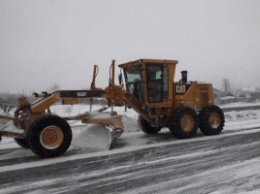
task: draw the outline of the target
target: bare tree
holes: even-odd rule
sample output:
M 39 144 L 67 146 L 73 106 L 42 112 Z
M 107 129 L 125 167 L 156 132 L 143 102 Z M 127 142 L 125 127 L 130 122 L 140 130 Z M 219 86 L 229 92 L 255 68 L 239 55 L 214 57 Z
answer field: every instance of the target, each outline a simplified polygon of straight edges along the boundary
M 1 95 L 0 98 L 0 107 L 4 112 L 5 113 L 9 113 L 12 108 L 15 107 L 15 106 L 12 101 L 13 101 L 13 99 L 8 97 L 9 96 Z

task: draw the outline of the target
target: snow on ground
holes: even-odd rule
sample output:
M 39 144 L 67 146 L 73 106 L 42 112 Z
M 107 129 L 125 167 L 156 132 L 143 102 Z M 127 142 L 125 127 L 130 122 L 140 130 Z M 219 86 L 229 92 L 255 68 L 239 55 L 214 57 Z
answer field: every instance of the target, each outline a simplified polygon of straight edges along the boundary
M 120 138 L 125 144 L 124 149 L 116 149 L 108 151 L 104 150 L 96 152 L 96 151 L 89 152 L 66 156 L 62 156 L 57 158 L 21 164 L 16 164 L 8 166 L 0 167 L 0 172 L 5 172 L 10 170 L 32 168 L 30 167 L 45 166 L 56 162 L 69 161 L 89 157 L 105 155 L 116 153 L 122 153 L 129 152 L 134 150 L 152 147 L 160 145 L 173 144 L 180 143 L 180 141 L 156 142 L 156 144 L 146 144 L 152 139 L 142 138 L 142 132 L 139 132 L 137 122 L 138 114 L 132 109 L 128 109 L 126 113 L 123 107 L 116 107 L 115 109 L 122 117 L 125 128 L 125 132 Z M 238 133 L 253 133 L 259 129 L 260 131 L 260 110 L 248 110 L 246 111 L 231 111 L 225 113 L 226 122 L 224 130 L 229 131 L 240 130 L 246 128 L 259 128 L 257 129 L 246 131 L 241 131 Z M 223 166 L 223 169 L 217 169 L 224 171 L 228 169 L 232 171 L 233 178 L 245 177 L 248 173 L 251 175 L 260 171 L 259 167 L 260 159 L 256 158 L 257 159 L 248 160 L 247 164 L 237 164 L 237 166 L 232 165 L 230 166 Z M 3 140 L 0 144 L 0 150 L 9 149 L 15 149 L 11 152 L 1 156 L 0 160 L 33 156 L 33 154 L 30 150 L 18 149 L 19 147 L 12 138 L 3 138 Z M 89 126 L 84 125 L 79 122 L 70 122 L 73 129 L 73 141 L 70 150 L 77 149 L 86 149 L 86 140 L 85 138 L 87 129 L 91 128 L 91 125 Z M 85 105 L 64 106 L 60 105 L 56 105 L 52 107 L 52 113 L 62 116 L 70 116 L 84 113 L 89 111 L 89 106 Z M 232 136 L 232 133 L 225 133 L 218 137 L 204 137 L 206 136 L 195 138 L 197 139 L 182 140 L 181 143 L 185 143 L 197 141 L 201 139 L 220 138 L 224 136 Z M 212 192 L 211 194 L 216 194 L 233 193 L 235 189 L 229 188 L 230 189 Z M 248 106 L 248 104 L 236 103 L 238 104 L 226 105 L 222 107 L 231 107 Z M 247 191 L 247 193 L 252 194 L 260 193 L 260 188 L 252 191 Z M 163 129 L 162 133 L 168 133 L 168 129 Z M 252 177 L 252 182 L 247 184 L 254 184 L 254 181 Z M 96 106 L 92 109 L 97 109 L 101 107 Z M 239 165 L 244 167 L 239 169 Z M 206 172 L 210 174 L 215 172 Z M 253 107 L 256 104 L 252 104 Z M 254 175 L 258 177 L 258 174 Z
M 224 130 L 229 131 L 240 130 L 246 128 L 251 128 L 260 127 L 260 110 L 246 110 L 242 111 L 233 111 L 225 112 L 225 119 L 226 121 Z M 139 131 L 137 121 L 138 115 L 133 109 L 129 109 L 128 108 L 126 112 L 124 107 L 115 107 L 114 109 L 118 114 L 122 116 L 123 124 L 124 122 L 125 131 L 122 136 L 129 138 L 124 140 L 127 141 L 132 145 L 142 145 L 146 141 L 145 138 L 141 139 L 135 137 L 137 136 L 130 133 Z M 91 144 L 87 144 L 85 138 L 87 134 L 86 130 L 94 127 L 91 125 L 82 124 L 80 121 L 68 121 L 72 127 L 73 131 L 73 135 L 72 148 L 87 147 Z M 74 106 L 66 105 L 53 105 L 51 109 L 52 114 L 56 114 L 60 116 L 72 116 L 89 112 L 89 105 L 72 105 Z M 17 148 L 18 147 L 12 138 L 4 138 L 0 145 L 0 150 L 3 149 Z M 236 107 L 251 106 L 260 105 L 260 103 L 251 103 L 253 104 L 245 103 L 234 103 L 230 104 L 224 105 L 220 107 Z M 102 147 L 106 149 L 107 147 L 107 143 L 103 143 L 103 145 L 95 143 L 95 147 L 102 149 Z M 97 110 L 103 106 L 100 105 L 96 105 L 92 107 L 92 111 Z M 110 112 L 109 108 L 106 112 Z M 163 131 L 167 130 L 169 129 L 163 129 Z M 141 131 L 139 135 L 143 134 Z M 0 114 L 4 114 L 1 112 L 0 110 Z M 1 121 L 0 126 L 1 128 Z

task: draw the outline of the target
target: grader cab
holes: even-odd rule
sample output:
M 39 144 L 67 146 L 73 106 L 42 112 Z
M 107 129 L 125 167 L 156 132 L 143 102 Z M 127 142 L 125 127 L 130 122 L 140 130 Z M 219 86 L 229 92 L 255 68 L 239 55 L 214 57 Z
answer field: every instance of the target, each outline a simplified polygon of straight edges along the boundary
M 4 126 L 0 131 L 0 137 L 5 136 L 13 137 L 18 144 L 25 148 L 30 148 L 34 153 L 40 157 L 53 157 L 58 156 L 66 152 L 70 145 L 72 140 L 72 131 L 68 121 L 71 120 L 80 120 L 82 123 L 103 125 L 103 128 L 98 127 L 99 133 L 92 132 L 94 138 L 95 134 L 102 135 L 110 148 L 112 140 L 119 137 L 124 132 L 124 127 L 120 117 L 113 109 L 114 106 L 126 106 L 133 109 L 139 114 L 138 123 L 141 130 L 147 134 L 156 134 L 164 127 L 169 128 L 173 135 L 178 138 L 190 138 L 194 136 L 198 128 L 206 135 L 214 135 L 218 134 L 223 130 L 224 124 L 224 115 L 221 109 L 214 104 L 213 92 L 212 85 L 195 81 L 189 81 L 187 75 L 187 71 L 182 71 L 182 80 L 174 82 L 175 69 L 178 61 L 171 60 L 141 59 L 118 65 L 124 72 L 119 74 L 119 84 L 115 84 L 115 61 L 113 60 L 110 67 L 109 82 L 106 88 L 96 88 L 95 81 L 98 70 L 98 66 L 94 65 L 93 75 L 93 79 L 89 90 L 60 90 L 50 93 L 44 92 L 40 94 L 36 93 L 33 95 L 39 99 L 34 102 L 30 103 L 24 97 L 20 98 L 17 108 L 13 116 L 0 115 L 0 118 L 10 120 L 13 124 L 13 128 Z M 62 118 L 51 113 L 50 107 L 60 100 L 62 104 L 77 104 L 81 98 L 91 99 L 96 98 L 103 98 L 107 100 L 107 106 L 95 111 L 89 112 L 79 115 Z M 103 112 L 110 108 L 111 112 Z M 92 111 L 92 103 L 89 110 Z M 123 77 L 126 79 L 123 84 Z
M 214 105 L 214 100 L 212 84 L 203 83 L 199 83 L 196 81 L 188 81 L 187 71 L 182 71 L 182 78 L 179 82 L 174 82 L 175 69 L 178 61 L 174 60 L 160 60 L 143 59 L 134 61 L 119 65 L 123 69 L 127 92 L 131 93 L 139 102 L 135 104 L 141 104 L 138 111 L 140 114 L 138 121 L 141 130 L 148 134 L 155 134 L 159 132 L 161 128 L 168 127 L 175 136 L 179 138 L 189 138 L 195 135 L 198 128 L 206 135 L 212 135 L 219 134 L 223 128 L 224 124 L 224 115 L 221 109 Z

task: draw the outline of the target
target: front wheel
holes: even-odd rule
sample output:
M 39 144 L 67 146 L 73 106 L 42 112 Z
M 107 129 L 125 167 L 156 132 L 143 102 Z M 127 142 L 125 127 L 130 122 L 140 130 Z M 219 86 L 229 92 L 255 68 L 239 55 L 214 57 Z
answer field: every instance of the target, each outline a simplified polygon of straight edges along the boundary
M 168 126 L 170 130 L 175 137 L 183 139 L 186 138 L 190 138 L 196 135 L 196 132 L 198 128 L 198 120 L 196 112 L 191 108 L 187 107 L 181 107 L 174 110 L 174 111 Z
M 53 115 L 44 115 L 33 122 L 29 130 L 27 140 L 31 149 L 34 153 L 40 157 L 46 158 L 49 157 L 55 157 L 61 155 L 66 152 L 70 145 L 72 140 L 72 133 L 71 128 L 67 122 L 63 119 L 57 116 Z
M 202 109 L 199 114 L 200 128 L 203 134 L 208 135 L 216 135 L 220 133 L 223 129 L 225 121 L 224 114 L 222 110 L 217 106 L 213 105 L 210 105 L 203 108 Z

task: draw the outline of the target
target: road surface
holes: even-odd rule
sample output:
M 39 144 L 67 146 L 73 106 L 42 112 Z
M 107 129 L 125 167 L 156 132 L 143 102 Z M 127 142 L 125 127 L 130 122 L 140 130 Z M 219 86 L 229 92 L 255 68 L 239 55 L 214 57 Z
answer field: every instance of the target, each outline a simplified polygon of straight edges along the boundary
M 197 137 L 189 140 L 178 140 L 171 137 L 167 131 L 160 135 L 147 138 L 146 136 L 136 132 L 136 138 L 142 139 L 143 138 L 149 139 L 145 145 L 126 148 L 124 144 L 124 136 L 116 142 L 113 149 L 109 151 L 86 153 L 88 150 L 76 149 L 71 149 L 62 157 L 51 159 L 40 159 L 33 155 L 30 150 L 26 150 L 19 148 L 6 149 L 0 150 L 0 193 L 57 193 L 86 193 L 90 194 L 115 193 L 127 193 L 131 194 L 138 193 L 191 193 L 195 194 L 212 193 L 245 193 L 260 189 L 260 129 L 251 129 L 223 133 L 217 136 L 206 137 L 199 134 Z

